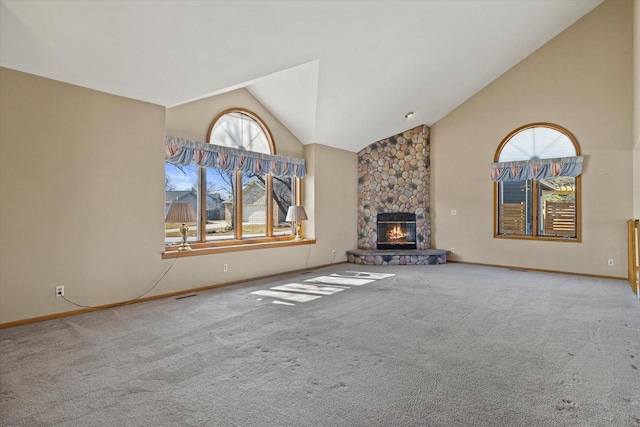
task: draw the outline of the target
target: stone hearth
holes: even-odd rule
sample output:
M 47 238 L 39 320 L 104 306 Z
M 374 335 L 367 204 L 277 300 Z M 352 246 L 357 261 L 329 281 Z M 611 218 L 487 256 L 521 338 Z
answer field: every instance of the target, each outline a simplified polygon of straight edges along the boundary
M 367 250 L 358 249 L 347 251 L 347 258 L 350 263 L 369 265 L 433 265 L 446 263 L 446 259 L 448 251 L 435 249 L 399 251 L 393 250 Z

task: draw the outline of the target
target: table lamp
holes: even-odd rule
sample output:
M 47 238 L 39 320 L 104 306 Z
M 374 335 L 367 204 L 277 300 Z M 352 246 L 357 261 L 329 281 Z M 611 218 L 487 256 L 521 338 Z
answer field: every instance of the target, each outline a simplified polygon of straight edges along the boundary
M 182 242 L 177 251 L 189 251 L 191 249 L 187 242 L 187 233 L 189 228 L 185 223 L 194 222 L 198 219 L 197 218 L 191 203 L 181 202 L 175 202 L 171 204 L 164 223 L 181 223 L 180 231 L 182 236 Z
M 287 214 L 285 221 L 290 221 L 293 223 L 295 238 L 295 240 L 302 240 L 300 233 L 301 226 L 300 221 L 307 220 L 308 218 L 303 206 L 289 206 Z

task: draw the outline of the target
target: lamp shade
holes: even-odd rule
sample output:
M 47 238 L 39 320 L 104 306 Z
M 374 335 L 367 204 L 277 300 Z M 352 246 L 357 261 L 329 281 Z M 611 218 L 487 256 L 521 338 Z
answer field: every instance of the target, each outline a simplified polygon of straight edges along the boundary
M 170 205 L 169 211 L 165 219 L 165 222 L 170 223 L 184 223 L 195 222 L 197 218 L 191 203 L 181 202 L 175 202 Z
M 288 208 L 287 215 L 285 221 L 298 221 L 307 220 L 308 218 L 303 206 L 291 206 Z

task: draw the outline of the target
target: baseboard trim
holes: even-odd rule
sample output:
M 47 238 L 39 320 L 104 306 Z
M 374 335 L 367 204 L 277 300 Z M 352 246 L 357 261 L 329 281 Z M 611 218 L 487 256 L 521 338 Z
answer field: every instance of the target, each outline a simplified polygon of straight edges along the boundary
M 306 268 L 271 274 L 254 277 L 211 285 L 203 287 L 194 288 L 137 299 L 103 305 L 89 308 L 85 308 L 19 320 L 2 323 L 0 323 L 0 329 L 4 329 L 35 323 L 84 314 L 119 307 L 155 300 L 174 297 L 186 294 L 214 289 L 238 284 L 250 281 L 259 280 L 320 269 L 334 265 L 347 264 L 347 260 L 342 262 L 332 263 Z
M 186 294 L 204 291 L 234 285 L 245 282 L 270 278 L 303 272 L 316 270 L 334 265 L 347 264 L 347 260 L 342 262 L 326 264 L 312 267 L 294 270 L 227 282 L 196 288 L 168 293 L 132 300 L 104 305 L 90 308 L 86 308 L 30 318 L 15 321 L 0 323 L 0 329 L 4 329 L 23 325 L 79 315 L 102 310 L 145 302 L 159 299 L 170 298 Z M 448 259 L 446 263 L 452 263 L 473 265 L 499 268 L 560 274 L 627 281 L 626 277 L 609 276 L 553 270 L 493 264 L 468 262 Z
M 619 280 L 628 280 L 626 277 L 610 276 L 581 273 L 562 271 L 557 270 L 541 269 L 525 267 L 515 266 L 511 266 L 495 264 L 477 263 L 472 262 L 460 261 L 448 259 L 446 263 L 456 263 L 490 267 L 501 268 L 515 270 L 529 271 L 551 273 L 568 275 L 588 277 L 597 278 Z

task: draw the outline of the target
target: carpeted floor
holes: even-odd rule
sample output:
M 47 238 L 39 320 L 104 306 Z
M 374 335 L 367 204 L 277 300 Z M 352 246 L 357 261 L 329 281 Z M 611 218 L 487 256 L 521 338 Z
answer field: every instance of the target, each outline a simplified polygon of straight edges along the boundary
M 457 264 L 433 266 L 358 266 L 342 264 L 323 269 L 203 292 L 189 298 L 160 300 L 0 331 L 0 421 L 2 426 L 617 426 L 640 426 L 640 308 L 627 282 Z

